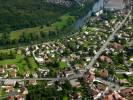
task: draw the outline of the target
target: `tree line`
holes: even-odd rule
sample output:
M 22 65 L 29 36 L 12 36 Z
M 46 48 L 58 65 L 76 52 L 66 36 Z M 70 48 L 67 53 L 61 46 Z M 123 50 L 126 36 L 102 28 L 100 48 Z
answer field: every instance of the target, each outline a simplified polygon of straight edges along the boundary
M 15 59 L 16 57 L 15 53 L 12 51 L 8 51 L 10 52 L 0 52 L 0 60 L 11 59 Z

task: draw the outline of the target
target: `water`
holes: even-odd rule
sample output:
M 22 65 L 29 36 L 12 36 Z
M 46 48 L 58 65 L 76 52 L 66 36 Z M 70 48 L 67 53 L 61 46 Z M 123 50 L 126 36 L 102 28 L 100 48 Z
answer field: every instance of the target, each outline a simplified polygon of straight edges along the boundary
M 80 28 L 81 27 L 86 24 L 86 23 L 88 19 L 88 17 L 90 17 L 93 12 L 97 12 L 98 11 L 102 8 L 103 8 L 103 4 L 104 0 L 99 0 L 99 1 L 95 3 L 91 11 L 89 9 L 89 12 L 87 13 L 88 14 L 83 17 L 77 20 L 75 28 L 77 29 L 75 30 L 79 30 Z

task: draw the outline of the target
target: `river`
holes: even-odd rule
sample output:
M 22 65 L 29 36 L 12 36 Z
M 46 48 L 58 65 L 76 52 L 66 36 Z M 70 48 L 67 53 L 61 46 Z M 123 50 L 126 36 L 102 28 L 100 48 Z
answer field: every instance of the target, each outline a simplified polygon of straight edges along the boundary
M 89 12 L 83 17 L 77 20 L 75 27 L 77 31 L 78 30 L 82 27 L 82 26 L 86 24 L 88 19 L 91 15 L 93 12 L 97 12 L 98 11 L 102 8 L 103 8 L 104 4 L 103 6 L 104 2 L 104 0 L 98 0 L 100 1 L 96 2 L 92 8 L 91 12 L 89 8 Z

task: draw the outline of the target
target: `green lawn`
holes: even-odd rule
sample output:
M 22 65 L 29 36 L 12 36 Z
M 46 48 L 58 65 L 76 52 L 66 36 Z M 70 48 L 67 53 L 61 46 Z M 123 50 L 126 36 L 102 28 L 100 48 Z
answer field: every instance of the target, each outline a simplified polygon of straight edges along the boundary
M 68 100 L 68 98 L 69 97 L 65 96 L 64 95 L 63 100 Z
M 54 30 L 54 27 L 51 27 L 43 26 L 43 28 L 37 27 L 30 28 L 26 28 L 21 30 L 12 31 L 10 35 L 10 39 L 12 40 L 17 39 L 19 39 L 22 34 L 23 33 L 27 33 L 25 34 L 32 33 L 37 33 L 37 35 L 40 31 L 47 32 L 50 30 Z
M 34 71 L 38 66 L 33 57 L 28 57 L 28 59 L 31 65 L 32 66 L 31 71 Z
M 67 14 L 62 16 L 61 16 L 59 20 L 61 21 L 58 21 L 52 24 L 52 27 L 54 27 L 58 29 L 62 29 L 68 25 L 70 23 L 75 21 L 75 17 L 73 16 L 71 16 Z
M 2 96 L 6 94 L 3 90 L 4 89 L 0 88 L 0 96 Z
M 63 69 L 67 67 L 67 62 L 60 62 L 59 65 L 60 68 Z

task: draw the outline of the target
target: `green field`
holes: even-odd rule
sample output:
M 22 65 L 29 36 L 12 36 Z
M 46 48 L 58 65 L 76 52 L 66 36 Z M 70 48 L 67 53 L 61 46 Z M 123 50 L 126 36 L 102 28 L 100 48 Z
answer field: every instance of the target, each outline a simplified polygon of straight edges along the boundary
M 63 27 L 68 25 L 69 23 L 71 26 L 72 22 L 74 22 L 76 18 L 73 16 L 69 16 L 71 15 L 67 14 L 62 16 L 58 19 L 61 21 L 58 21 L 52 24 L 52 27 L 59 29 L 63 29 Z
M 40 31 L 47 32 L 50 30 L 54 30 L 54 27 L 51 27 L 43 26 L 43 28 L 37 27 L 30 28 L 26 28 L 21 30 L 12 31 L 10 35 L 10 39 L 12 40 L 17 39 L 19 39 L 22 34 L 22 33 L 26 33 L 26 34 L 30 33 L 34 33 L 39 34 Z
M 0 87 L 0 96 L 2 96 L 6 94 L 4 90 Z
M 59 65 L 60 68 L 63 69 L 67 67 L 67 63 L 65 62 L 60 62 Z
M 38 66 L 33 57 L 28 57 L 28 59 L 31 65 L 32 66 L 31 71 L 34 71 Z
M 13 31 L 10 33 L 10 39 L 12 40 L 17 39 L 18 40 L 22 34 L 22 33 L 26 33 L 26 34 L 30 33 L 34 33 L 39 35 L 40 32 L 42 32 L 55 31 L 57 29 L 61 29 L 67 26 L 68 26 L 69 22 L 74 22 L 75 21 L 75 17 L 73 16 L 71 16 L 67 14 L 68 15 L 64 15 L 59 18 L 59 21 L 56 22 L 49 26 L 45 26 L 44 24 L 43 28 L 41 28 L 38 26 L 39 27 L 27 28 L 19 30 Z

